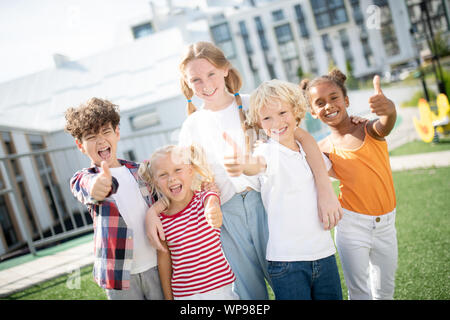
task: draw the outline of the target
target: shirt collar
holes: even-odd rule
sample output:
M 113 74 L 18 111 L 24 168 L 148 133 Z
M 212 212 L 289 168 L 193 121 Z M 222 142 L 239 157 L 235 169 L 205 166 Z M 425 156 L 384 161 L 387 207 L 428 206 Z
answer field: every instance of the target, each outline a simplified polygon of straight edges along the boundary
M 295 151 L 283 145 L 271 138 L 269 138 L 268 142 L 275 146 L 282 152 L 288 156 L 294 156 L 299 154 L 300 153 L 304 158 L 306 155 L 300 143 L 297 140 L 296 142 L 299 147 L 300 151 Z

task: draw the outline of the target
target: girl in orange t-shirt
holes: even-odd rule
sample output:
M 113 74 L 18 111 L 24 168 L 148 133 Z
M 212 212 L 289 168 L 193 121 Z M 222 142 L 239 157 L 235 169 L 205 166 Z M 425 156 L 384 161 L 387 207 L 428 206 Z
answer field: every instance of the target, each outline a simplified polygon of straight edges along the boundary
M 311 81 L 303 80 L 300 85 L 310 103 L 312 116 L 319 119 L 330 127 L 332 133 L 319 143 L 320 148 L 329 158 L 333 165 L 335 177 L 340 180 L 340 192 L 339 199 L 344 210 L 344 216 L 336 228 L 335 236 L 336 244 L 341 261 L 350 299 L 393 299 L 395 284 L 395 274 L 397 266 L 398 252 L 395 224 L 396 199 L 389 159 L 387 144 L 384 138 L 393 130 L 396 119 L 396 111 L 394 103 L 385 96 L 381 90 L 379 76 L 374 77 L 375 94 L 369 98 L 369 107 L 379 118 L 374 120 L 357 123 L 352 122 L 346 109 L 350 104 L 345 84 L 346 77 L 341 71 L 334 69 L 327 75 L 319 77 Z

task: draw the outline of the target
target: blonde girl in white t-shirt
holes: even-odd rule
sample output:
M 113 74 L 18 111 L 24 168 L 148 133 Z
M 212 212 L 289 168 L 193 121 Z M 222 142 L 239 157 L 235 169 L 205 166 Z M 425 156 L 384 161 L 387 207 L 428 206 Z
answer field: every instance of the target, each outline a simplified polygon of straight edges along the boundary
M 270 278 L 267 271 L 266 248 L 268 237 L 267 218 L 261 198 L 259 183 L 256 177 L 242 175 L 238 177 L 230 177 L 224 167 L 224 158 L 230 155 L 222 134 L 226 132 L 245 150 L 252 150 L 254 132 L 247 126 L 245 112 L 248 108 L 248 96 L 239 94 L 242 82 L 239 72 L 234 68 L 221 50 L 210 42 L 197 42 L 189 46 L 180 63 L 181 81 L 182 91 L 187 100 L 188 117 L 183 124 L 179 138 L 179 145 L 199 144 L 205 151 L 208 162 L 214 174 L 214 181 L 220 191 L 223 220 L 221 239 L 224 252 L 236 276 L 235 291 L 242 299 L 269 299 L 265 279 L 270 283 Z M 332 188 L 318 147 L 310 143 L 310 148 L 305 150 L 318 187 L 319 201 L 319 212 L 324 228 L 330 229 L 336 225 L 342 214 L 342 210 Z M 155 214 L 150 212 L 147 226 L 150 240 L 155 247 L 159 247 L 159 239 L 165 238 Z M 313 137 L 303 130 L 297 127 L 296 136 L 300 141 L 315 141 Z M 203 101 L 203 106 L 199 111 L 191 101 L 194 94 Z

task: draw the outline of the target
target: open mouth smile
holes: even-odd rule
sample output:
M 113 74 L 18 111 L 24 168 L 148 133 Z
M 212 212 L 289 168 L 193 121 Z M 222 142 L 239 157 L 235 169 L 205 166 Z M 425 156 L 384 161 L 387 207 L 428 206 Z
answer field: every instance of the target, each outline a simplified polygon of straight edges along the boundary
M 175 184 L 177 185 L 170 186 L 169 189 L 171 193 L 175 195 L 179 194 L 182 190 L 183 188 L 182 184 Z
M 105 147 L 103 148 L 99 150 L 98 149 L 98 154 L 103 160 L 107 160 L 109 159 L 111 154 L 111 150 L 110 147 Z
M 285 133 L 288 128 L 287 126 L 285 127 L 284 127 L 280 129 L 276 130 L 277 129 L 271 129 L 271 133 L 273 134 L 280 135 L 284 133 Z
M 208 97 L 213 95 L 216 91 L 218 89 L 215 89 L 209 92 L 203 91 L 203 95 L 208 96 Z
M 329 119 L 331 118 L 334 118 L 336 115 L 337 117 L 338 111 L 337 111 L 326 115 L 324 116 Z

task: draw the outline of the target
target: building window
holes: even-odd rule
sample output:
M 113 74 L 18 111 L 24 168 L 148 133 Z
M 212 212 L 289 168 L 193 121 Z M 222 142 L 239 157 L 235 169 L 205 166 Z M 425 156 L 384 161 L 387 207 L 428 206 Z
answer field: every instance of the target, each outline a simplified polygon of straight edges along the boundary
M 351 0 L 350 3 L 352 8 L 353 14 L 353 18 L 354 20 L 357 25 L 360 25 L 364 23 L 364 17 L 361 11 L 359 0 Z
M 279 48 L 281 58 L 283 62 L 283 65 L 289 81 L 294 82 L 298 81 L 297 71 L 300 65 L 297 51 L 290 24 L 286 24 L 279 26 L 275 27 L 275 32 Z
M 265 36 L 265 30 L 262 21 L 260 17 L 255 17 L 254 19 L 258 34 L 258 35 L 260 42 L 261 47 L 263 51 L 265 62 L 271 79 L 277 78 L 274 68 L 273 62 L 269 57 L 269 46 L 267 40 Z
M 148 36 L 153 33 L 154 33 L 154 30 L 152 24 L 149 22 L 142 24 L 132 27 L 133 38 L 134 37 L 136 39 Z
M 249 36 L 245 21 L 240 21 L 239 24 L 240 32 L 245 48 L 247 55 L 248 64 L 251 70 L 254 79 L 255 85 L 256 86 L 260 83 L 260 79 L 257 66 L 256 67 L 255 62 L 252 56 L 253 52 L 253 48 L 250 42 Z
M 219 46 L 224 53 L 227 58 L 230 59 L 234 58 L 236 55 L 234 47 L 232 40 L 231 34 L 228 23 L 224 23 L 211 27 L 212 38 L 213 38 L 215 43 Z
M 49 207 L 52 212 L 55 219 L 61 218 L 61 221 L 67 214 L 67 213 L 60 189 L 54 174 L 49 155 L 45 153 L 32 156 L 36 164 L 42 185 L 45 192 L 47 202 Z M 46 145 L 42 136 L 41 135 L 29 134 L 28 137 L 30 145 L 32 151 L 36 151 L 45 149 Z
M 272 12 L 272 17 L 274 22 L 280 21 L 285 19 L 284 14 L 282 9 L 278 10 Z
M 331 65 L 336 65 L 334 58 L 332 54 L 332 46 L 330 38 L 328 34 L 324 34 L 321 36 L 322 42 L 322 44 L 327 56 L 328 63 L 329 67 Z
M 348 19 L 345 7 L 344 0 L 335 0 L 331 1 L 325 0 L 310 0 L 311 5 L 315 18 L 316 24 L 318 29 L 321 29 L 343 23 L 348 22 Z
M 377 0 L 373 3 L 379 7 L 381 11 L 380 14 L 381 22 L 380 20 L 381 29 L 381 33 L 383 42 L 387 56 L 392 56 L 396 55 L 400 53 L 400 51 L 397 38 L 389 4 L 387 0 Z
M 302 10 L 301 5 L 296 5 L 294 8 L 296 13 L 297 21 L 299 25 L 300 31 L 301 36 L 304 38 L 309 38 L 309 33 L 307 28 L 306 23 Z
M 348 34 L 346 29 L 340 29 L 339 32 L 340 42 L 342 47 L 344 51 L 346 63 L 348 61 L 351 65 L 353 69 L 353 62 L 354 60 L 353 55 L 351 51 Z
M 373 65 L 375 61 L 374 60 L 373 53 L 371 49 L 370 45 L 367 38 L 361 38 L 361 42 L 363 49 L 363 53 L 366 63 L 367 66 L 369 67 Z
M 155 110 L 151 110 L 151 111 L 144 113 L 136 115 L 130 116 L 130 123 L 133 130 L 138 130 L 145 129 L 150 127 L 155 126 L 160 124 L 160 117 L 157 111 Z
M 245 22 L 246 21 L 240 21 L 239 23 L 240 33 L 242 37 L 244 43 L 245 49 L 247 54 L 251 54 L 253 53 L 253 49 L 249 40 L 249 36 Z
M 35 217 L 31 205 L 25 183 L 21 168 L 19 164 L 18 159 L 12 159 L 8 162 L 10 163 L 11 170 L 20 193 L 20 194 L 16 196 L 20 197 L 18 201 L 22 200 L 22 204 L 28 219 L 31 230 L 33 234 L 37 234 L 38 230 Z M 1 139 L 3 142 L 5 148 L 6 154 L 11 155 L 17 153 L 13 142 L 11 134 L 8 132 L 1 132 Z M 8 168 L 5 169 L 8 170 Z
M 4 195 L 0 195 L 0 224 L 7 247 L 11 247 L 19 242 L 18 236 L 12 220 L 11 216 L 13 212 L 7 196 L 6 194 Z M 6 188 L 6 186 L 3 182 L 1 174 L 0 175 L 0 191 Z

